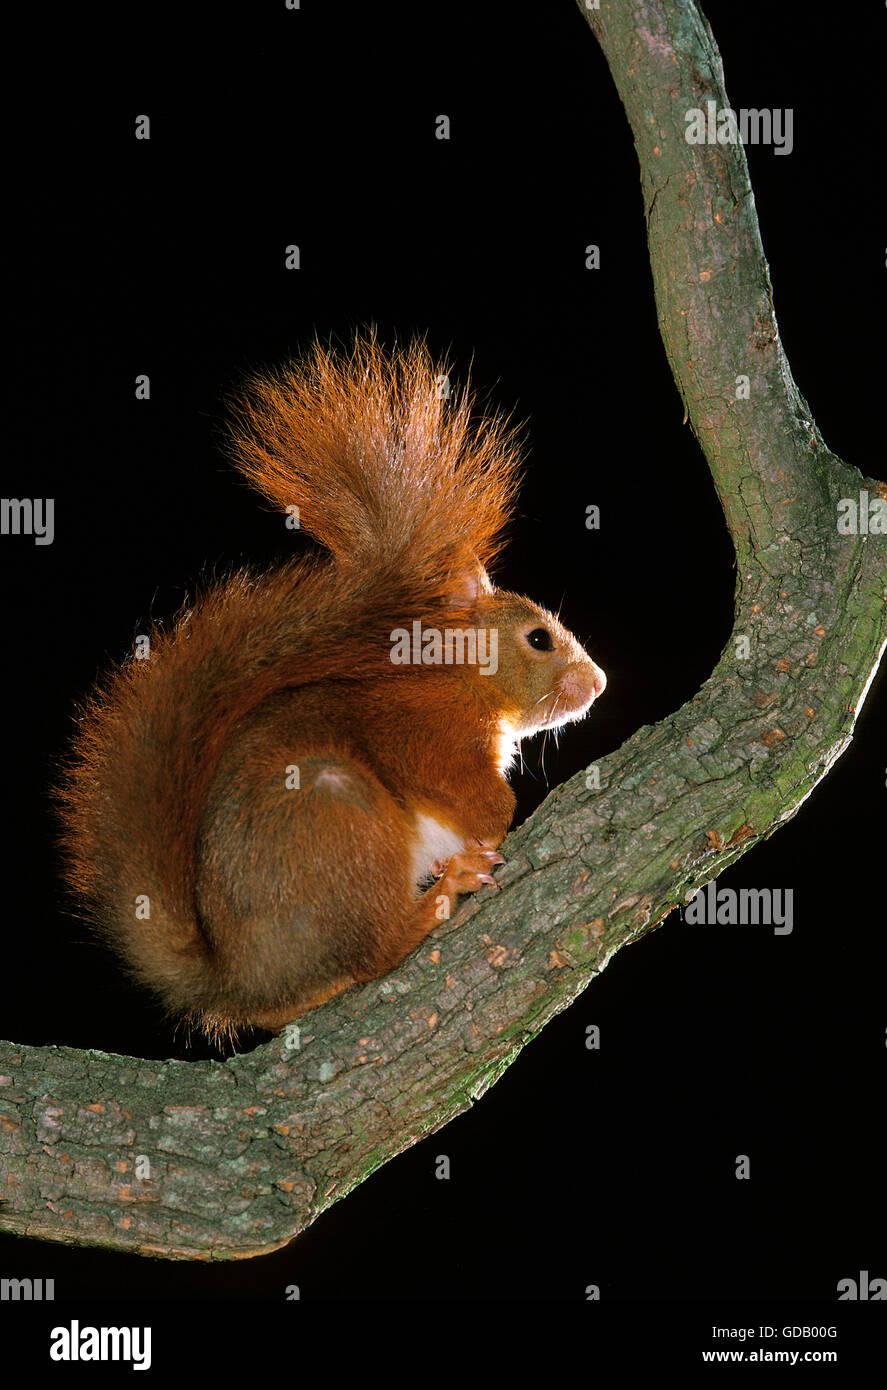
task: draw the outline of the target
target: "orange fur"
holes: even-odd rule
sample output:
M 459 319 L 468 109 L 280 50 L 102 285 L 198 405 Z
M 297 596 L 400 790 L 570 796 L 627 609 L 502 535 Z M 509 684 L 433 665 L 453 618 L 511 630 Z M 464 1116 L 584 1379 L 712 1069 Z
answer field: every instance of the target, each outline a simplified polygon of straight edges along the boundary
M 410 867 L 419 816 L 428 816 L 470 845 L 500 843 L 515 805 L 499 764 L 502 727 L 551 707 L 551 725 L 578 714 L 595 697 L 598 669 L 552 616 L 523 599 L 495 592 L 484 571 L 498 551 L 515 495 L 519 462 L 514 436 L 499 417 L 475 425 L 467 391 L 443 399 L 434 366 L 421 342 L 386 357 L 372 335 L 357 341 L 348 360 L 316 346 L 305 362 L 254 379 L 233 407 L 232 441 L 238 466 L 278 507 L 298 506 L 302 528 L 327 546 L 327 558 L 294 560 L 262 575 L 243 570 L 199 595 L 168 631 L 152 629 L 149 660 L 132 659 L 111 670 L 88 700 L 58 792 L 68 882 L 135 975 L 154 990 L 169 1012 L 220 1038 L 245 1025 L 276 1026 L 346 987 L 391 969 L 436 923 L 433 898 L 419 899 Z M 392 666 L 390 633 L 415 621 L 438 628 L 499 623 L 509 642 L 498 674 L 482 676 L 475 667 Z M 526 624 L 550 627 L 560 645 L 552 656 L 524 650 Z M 286 788 L 287 768 L 300 767 L 301 789 Z M 467 870 L 447 882 L 478 886 Z M 148 918 L 135 911 L 141 894 L 151 906 Z

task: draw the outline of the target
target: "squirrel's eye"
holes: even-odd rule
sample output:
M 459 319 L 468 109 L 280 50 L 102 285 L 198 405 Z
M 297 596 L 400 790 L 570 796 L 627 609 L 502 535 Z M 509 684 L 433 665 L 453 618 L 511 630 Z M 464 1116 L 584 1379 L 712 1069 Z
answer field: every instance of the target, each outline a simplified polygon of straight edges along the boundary
M 530 631 L 527 635 L 526 639 L 529 645 L 534 649 L 540 651 L 550 651 L 554 649 L 554 643 L 550 632 L 544 628 L 540 627 Z

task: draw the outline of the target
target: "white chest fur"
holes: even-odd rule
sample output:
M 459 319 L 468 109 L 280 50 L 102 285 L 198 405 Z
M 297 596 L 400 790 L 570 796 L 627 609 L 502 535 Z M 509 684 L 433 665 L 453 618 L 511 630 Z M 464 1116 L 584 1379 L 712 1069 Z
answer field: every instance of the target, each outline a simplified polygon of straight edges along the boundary
M 412 880 L 417 883 L 433 871 L 435 865 L 445 865 L 453 853 L 464 849 L 464 838 L 449 827 L 440 823 L 432 817 L 419 812 L 415 818 L 411 854 Z
M 500 722 L 499 731 L 497 767 L 503 777 L 514 765 L 518 756 L 518 737 L 511 723 L 504 719 Z

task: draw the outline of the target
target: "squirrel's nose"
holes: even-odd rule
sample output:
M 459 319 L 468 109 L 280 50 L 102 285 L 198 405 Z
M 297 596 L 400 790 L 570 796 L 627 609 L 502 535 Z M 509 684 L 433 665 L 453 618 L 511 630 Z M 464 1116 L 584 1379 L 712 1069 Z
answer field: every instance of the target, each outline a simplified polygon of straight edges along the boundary
M 594 674 L 593 678 L 594 686 L 594 695 L 595 699 L 599 697 L 605 689 L 607 684 L 607 679 L 606 675 L 602 669 L 592 662 L 592 666 Z

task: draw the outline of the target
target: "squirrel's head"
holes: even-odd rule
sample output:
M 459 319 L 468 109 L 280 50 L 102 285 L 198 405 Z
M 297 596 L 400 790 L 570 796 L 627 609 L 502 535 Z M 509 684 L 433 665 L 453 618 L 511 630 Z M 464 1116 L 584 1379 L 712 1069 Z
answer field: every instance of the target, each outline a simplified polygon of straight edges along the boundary
M 606 687 L 606 676 L 578 641 L 553 614 L 521 595 L 496 589 L 481 566 L 460 578 L 458 597 L 470 610 L 470 625 L 476 629 L 477 679 L 510 735 L 518 739 L 546 729 L 553 729 L 582 717 Z
M 555 728 L 582 717 L 606 687 L 606 676 L 574 637 L 554 615 L 523 596 L 496 590 L 477 611 L 478 622 L 491 630 L 487 648 L 496 650 L 498 667 L 495 677 L 503 718 L 516 738 Z

